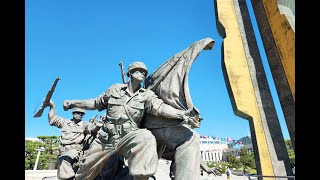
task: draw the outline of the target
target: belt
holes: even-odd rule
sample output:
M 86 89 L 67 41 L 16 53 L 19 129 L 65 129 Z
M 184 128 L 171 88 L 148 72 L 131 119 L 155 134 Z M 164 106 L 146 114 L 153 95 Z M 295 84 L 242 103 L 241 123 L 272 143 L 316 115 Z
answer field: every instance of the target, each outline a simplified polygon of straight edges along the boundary
M 62 152 L 74 149 L 80 151 L 82 151 L 83 147 L 83 145 L 81 144 L 69 144 L 65 145 L 61 145 L 59 148 L 61 152 L 62 150 Z

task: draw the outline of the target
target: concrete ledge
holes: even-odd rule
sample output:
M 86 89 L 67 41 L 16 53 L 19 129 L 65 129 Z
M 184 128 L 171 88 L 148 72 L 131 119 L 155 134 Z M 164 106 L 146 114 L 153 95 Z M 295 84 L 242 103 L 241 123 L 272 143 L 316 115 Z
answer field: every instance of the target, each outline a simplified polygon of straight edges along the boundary
M 57 179 L 56 177 L 57 175 L 57 170 L 25 170 L 25 180 L 41 180 L 45 177 L 53 177 L 51 178 L 50 179 L 50 180 Z M 56 178 L 53 178 L 54 177 Z

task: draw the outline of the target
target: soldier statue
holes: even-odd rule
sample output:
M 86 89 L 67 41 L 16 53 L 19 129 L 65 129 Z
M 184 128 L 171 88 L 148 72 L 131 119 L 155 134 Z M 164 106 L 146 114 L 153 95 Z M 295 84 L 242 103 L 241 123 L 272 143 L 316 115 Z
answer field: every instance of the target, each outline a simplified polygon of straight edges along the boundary
M 55 104 L 51 99 L 48 105 L 49 105 L 50 109 L 48 115 L 49 124 L 56 127 L 61 128 L 61 135 L 59 141 L 59 155 L 58 162 L 57 175 L 58 179 L 67 180 L 74 179 L 75 173 L 77 171 L 79 159 L 81 158 L 83 151 L 83 141 L 86 135 L 92 133 L 96 133 L 100 128 L 103 124 L 101 120 L 100 120 L 95 123 L 83 122 L 82 119 L 85 114 L 85 110 L 80 108 L 73 108 L 72 111 L 73 118 L 71 119 L 63 118 L 56 115 L 55 110 Z
M 127 74 L 130 79 L 127 84 L 114 84 L 104 92 L 95 98 L 82 100 L 64 100 L 64 110 L 76 107 L 88 110 L 97 110 L 101 111 L 106 109 L 106 113 L 107 121 L 98 132 L 95 140 L 91 145 L 86 154 L 84 154 L 75 178 L 79 180 L 93 180 L 108 163 L 109 159 L 116 155 L 123 155 L 128 161 L 129 174 L 136 180 L 145 180 L 154 175 L 157 169 L 158 163 L 157 145 L 155 137 L 149 130 L 140 128 L 140 123 L 143 117 L 144 113 L 149 113 L 153 115 L 166 117 L 171 119 L 192 120 L 193 117 L 190 117 L 190 110 L 182 110 L 173 108 L 162 101 L 153 91 L 142 88 L 141 84 L 148 74 L 148 70 L 143 62 L 133 62 L 128 69 Z M 186 139 L 184 134 L 179 134 L 189 145 L 194 141 L 199 141 L 198 136 L 191 139 Z M 159 140 L 163 141 L 166 140 L 167 136 Z M 158 135 L 162 131 L 154 131 Z M 185 133 L 181 131 L 177 127 L 178 132 Z M 175 146 L 179 148 L 177 143 Z M 166 133 L 173 133 L 169 131 Z M 180 147 L 187 149 L 187 147 Z M 189 135 L 188 137 L 194 137 Z

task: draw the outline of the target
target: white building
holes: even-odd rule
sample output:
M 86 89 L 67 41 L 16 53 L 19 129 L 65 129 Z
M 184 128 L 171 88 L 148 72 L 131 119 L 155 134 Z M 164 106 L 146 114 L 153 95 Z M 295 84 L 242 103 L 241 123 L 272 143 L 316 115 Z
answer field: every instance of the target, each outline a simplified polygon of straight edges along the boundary
M 40 139 L 31 137 L 25 137 L 25 141 L 28 141 L 26 140 L 31 141 L 36 142 L 34 141 L 42 142 Z
M 204 162 L 212 161 L 214 162 L 218 162 L 222 161 L 222 156 L 224 152 L 228 149 L 227 142 L 225 141 L 223 141 L 219 138 L 214 138 L 210 136 L 200 136 L 200 147 L 201 157 Z

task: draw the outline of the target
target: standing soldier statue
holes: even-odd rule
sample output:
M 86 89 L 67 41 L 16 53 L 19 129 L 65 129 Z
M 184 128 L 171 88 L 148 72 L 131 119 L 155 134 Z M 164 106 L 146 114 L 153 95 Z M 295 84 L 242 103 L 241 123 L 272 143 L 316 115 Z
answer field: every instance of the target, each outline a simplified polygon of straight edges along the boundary
M 55 126 L 61 129 L 61 135 L 59 141 L 60 141 L 59 150 L 60 153 L 58 161 L 58 166 L 57 175 L 58 179 L 66 180 L 69 179 L 73 179 L 78 168 L 78 163 L 83 153 L 83 141 L 86 135 L 90 133 L 95 133 L 99 130 L 102 125 L 102 119 L 95 123 L 83 122 L 82 119 L 85 114 L 85 110 L 80 108 L 73 108 L 72 111 L 73 119 L 67 119 L 56 115 L 55 110 L 55 104 L 51 99 L 48 105 L 50 108 L 48 115 L 49 123 L 51 126 Z

